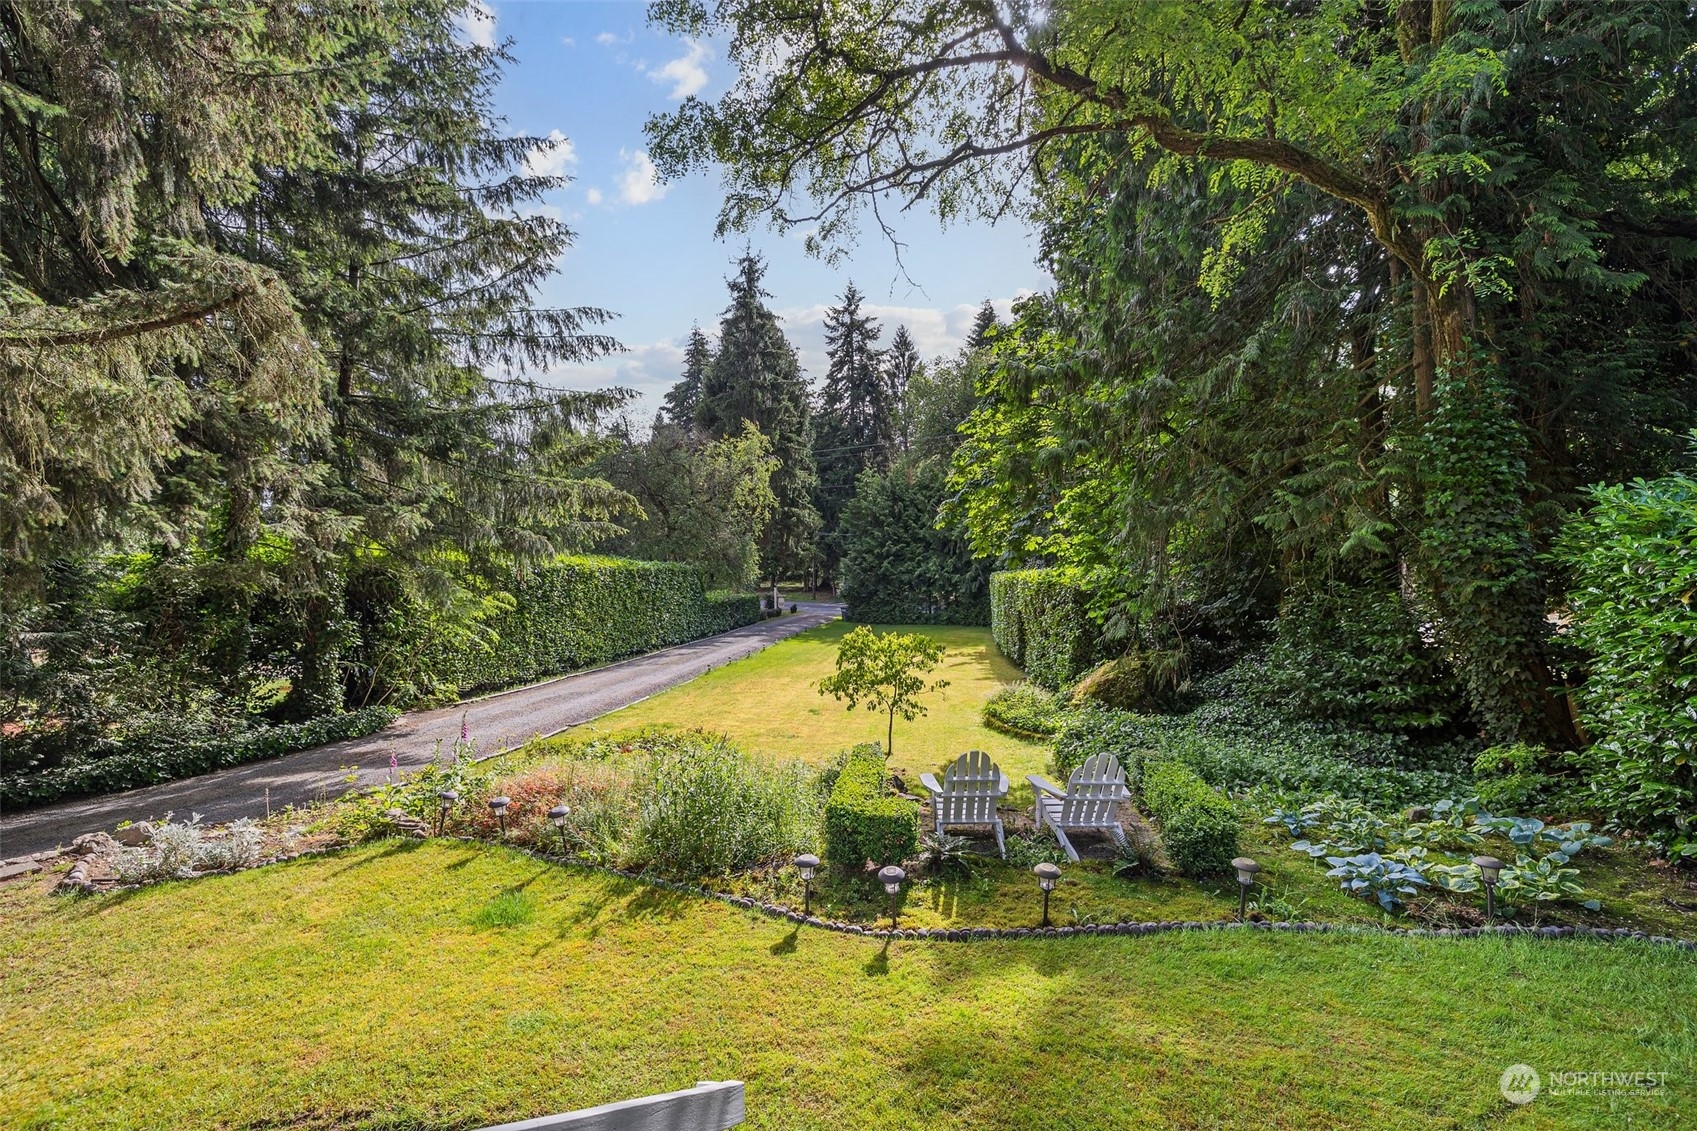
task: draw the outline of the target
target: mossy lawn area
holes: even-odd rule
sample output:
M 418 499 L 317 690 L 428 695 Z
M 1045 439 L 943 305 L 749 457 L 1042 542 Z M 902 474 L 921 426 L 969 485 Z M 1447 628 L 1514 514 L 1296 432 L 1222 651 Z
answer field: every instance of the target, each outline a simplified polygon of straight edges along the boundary
M 0 888 L 0 1038 L 10 1066 L 0 1079 L 0 1125 L 9 1128 L 466 1128 L 731 1077 L 747 1081 L 751 1128 L 1466 1127 L 1687 1127 L 1697 1102 L 1697 957 L 1668 948 L 1561 941 L 1212 934 L 967 943 L 879 942 L 780 924 L 704 900 L 473 844 L 389 842 L 316 859 L 97 899 L 54 899 L 32 884 Z M 1512 1108 L 1497 1091 L 1502 1068 L 1519 1061 L 1549 1070 L 1668 1071 L 1666 1088 L 1630 1097 L 1547 1096 Z
M 849 712 L 841 702 L 818 693 L 816 684 L 834 671 L 838 642 L 854 625 L 836 622 L 801 634 L 590 724 L 597 731 L 613 731 L 647 725 L 699 727 L 725 734 L 749 753 L 820 764 L 856 743 L 885 740 L 886 716 L 861 709 Z M 983 703 L 1003 686 L 1020 681 L 1022 673 L 997 651 L 987 628 L 876 625 L 882 631 L 919 632 L 943 642 L 948 652 L 935 674 L 950 681 L 948 688 L 922 697 L 929 714 L 910 722 L 897 719 L 891 769 L 909 775 L 938 767 L 968 749 L 981 749 L 991 754 L 1015 783 L 1023 787 L 1026 773 L 1047 772 L 1048 746 L 995 732 L 982 723 Z

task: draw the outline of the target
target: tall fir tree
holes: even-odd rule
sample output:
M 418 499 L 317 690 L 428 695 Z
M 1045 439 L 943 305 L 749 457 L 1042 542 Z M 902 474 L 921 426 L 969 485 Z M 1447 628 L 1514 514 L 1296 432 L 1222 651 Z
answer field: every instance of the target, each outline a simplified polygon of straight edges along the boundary
M 770 481 L 777 505 L 762 534 L 761 571 L 771 581 L 794 575 L 810 560 L 820 519 L 812 498 L 817 478 L 812 452 L 812 425 L 807 388 L 794 350 L 784 335 L 775 315 L 762 301 L 769 296 L 760 285 L 766 268 L 760 257 L 747 252 L 738 259 L 735 273 L 727 282 L 731 300 L 721 319 L 718 350 L 706 372 L 697 419 L 705 431 L 716 440 L 742 433 L 744 421 L 752 422 L 771 444 L 771 455 L 779 462 Z
M 854 493 L 859 474 L 866 469 L 885 470 L 895 452 L 895 417 L 883 366 L 884 356 L 877 344 L 881 331 L 877 320 L 862 311 L 863 296 L 850 281 L 839 303 L 826 312 L 824 334 L 828 366 L 820 392 L 815 432 L 815 456 L 819 477 L 816 499 L 821 518 L 819 556 L 826 578 L 834 577 L 841 552 L 837 537 L 841 512 Z
M 975 316 L 974 321 L 963 347 L 964 351 L 970 353 L 983 349 L 990 344 L 994 331 L 1002 325 L 991 301 L 986 297 Z
M 895 446 L 904 452 L 911 449 L 913 439 L 912 422 L 906 409 L 907 393 L 914 380 L 923 373 L 924 365 L 906 324 L 899 324 L 884 357 L 883 370 L 885 393 L 894 420 Z
M 712 346 L 699 326 L 693 326 L 685 350 L 683 376 L 666 394 L 661 412 L 664 420 L 687 431 L 696 429 L 706 375 L 713 359 Z

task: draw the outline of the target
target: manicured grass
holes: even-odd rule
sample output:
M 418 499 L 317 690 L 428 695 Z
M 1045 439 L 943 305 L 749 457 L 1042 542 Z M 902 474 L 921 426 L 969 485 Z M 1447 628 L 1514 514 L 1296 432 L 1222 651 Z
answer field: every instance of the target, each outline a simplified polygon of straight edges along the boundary
M 0 1078 L 0 1125 L 9 1128 L 465 1128 L 731 1077 L 748 1082 L 749 1128 L 1210 1127 L 1688 1127 L 1697 1099 L 1697 956 L 1665 948 L 1558 941 L 1212 934 L 955 944 L 873 941 L 792 927 L 713 903 L 478 845 L 406 842 L 106 898 L 58 900 L 27 884 L 0 888 L 0 1040 L 10 1067 Z M 1668 1071 L 1667 1086 L 1651 1096 L 1544 1096 L 1518 1109 L 1498 1095 L 1500 1072 L 1517 1061 L 1552 1070 Z M 518 903 L 533 912 L 481 926 L 484 909 Z
M 804 633 L 590 724 L 597 731 L 612 731 L 646 725 L 701 727 L 725 734 L 749 753 L 820 764 L 855 743 L 885 740 L 885 717 L 862 709 L 853 712 L 815 689 L 818 681 L 834 671 L 837 643 L 853 626 L 837 622 Z M 1015 794 L 1014 805 L 1029 792 L 1024 775 L 1047 770 L 1049 747 L 993 731 L 982 723 L 982 704 L 1001 687 L 1021 680 L 1021 673 L 995 649 L 988 628 L 902 627 L 943 641 L 948 650 L 938 672 L 951 686 L 924 698 L 929 714 L 912 722 L 897 721 L 891 767 L 918 787 L 917 772 L 935 769 L 966 750 L 977 748 L 990 753 L 1025 794 Z

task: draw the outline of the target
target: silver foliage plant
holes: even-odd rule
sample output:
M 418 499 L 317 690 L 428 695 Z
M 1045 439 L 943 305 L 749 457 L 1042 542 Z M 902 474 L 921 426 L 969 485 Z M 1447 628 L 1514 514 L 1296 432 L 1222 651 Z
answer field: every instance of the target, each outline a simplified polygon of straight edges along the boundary
M 114 869 L 120 883 L 142 884 L 186 877 L 197 871 L 227 870 L 252 866 L 260 861 L 263 833 L 251 819 L 243 818 L 231 823 L 221 838 L 207 839 L 199 824 L 200 814 L 193 814 L 188 822 L 172 823 L 169 818 L 150 829 L 148 845 L 124 848 L 115 860 Z

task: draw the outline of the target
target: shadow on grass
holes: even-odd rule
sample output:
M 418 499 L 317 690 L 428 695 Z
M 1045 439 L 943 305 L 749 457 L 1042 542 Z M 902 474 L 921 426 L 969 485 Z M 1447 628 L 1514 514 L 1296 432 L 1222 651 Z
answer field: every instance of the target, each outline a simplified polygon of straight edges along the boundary
M 796 953 L 801 927 L 797 924 L 787 933 L 769 947 L 769 952 L 777 957 Z
M 885 939 L 882 946 L 863 967 L 866 974 L 873 977 L 884 977 L 889 975 L 889 960 L 890 940 Z
M 352 858 L 342 861 L 328 875 L 335 877 L 363 868 L 373 863 L 413 852 L 428 842 L 415 839 L 390 839 L 379 852 L 361 853 Z

